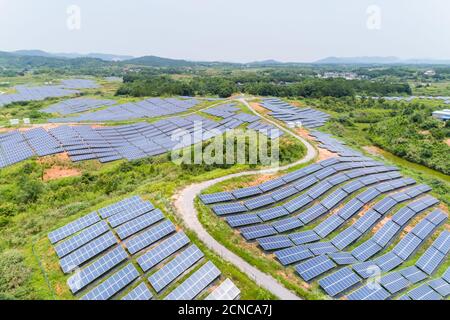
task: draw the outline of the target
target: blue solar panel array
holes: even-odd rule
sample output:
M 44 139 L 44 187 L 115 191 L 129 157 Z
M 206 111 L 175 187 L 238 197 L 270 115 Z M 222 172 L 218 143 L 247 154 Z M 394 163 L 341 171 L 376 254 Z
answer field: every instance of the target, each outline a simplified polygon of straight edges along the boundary
M 41 110 L 41 112 L 48 113 L 57 113 L 63 115 L 67 115 L 85 112 L 99 108 L 116 104 L 116 101 L 112 100 L 104 100 L 89 98 L 73 98 L 75 99 L 70 99 L 51 105 L 46 108 Z
M 410 275 L 392 271 L 414 256 L 432 235 L 446 220 L 447 216 L 439 210 L 432 211 L 404 236 L 402 231 L 412 221 L 439 203 L 438 199 L 424 194 L 432 190 L 428 185 L 415 185 L 416 181 L 410 178 L 403 178 L 395 167 L 383 166 L 350 150 L 343 144 L 335 145 L 334 151 L 342 156 L 328 160 L 296 171 L 259 185 L 227 192 L 201 195 L 202 203 L 209 205 L 216 214 L 223 216 L 231 227 L 237 228 L 247 241 L 255 241 L 265 251 L 273 251 L 277 260 L 285 266 L 292 265 L 300 277 L 307 282 L 318 280 L 319 286 L 331 297 L 340 297 L 353 290 L 346 298 L 353 300 L 381 300 L 388 299 L 410 286 L 412 279 L 426 279 L 443 262 L 449 246 L 446 232 L 440 236 L 418 261 Z M 378 288 L 364 284 L 365 280 L 379 272 L 386 274 Z M 441 280 L 428 284 L 435 292 L 439 289 L 443 294 L 446 290 Z M 383 252 L 402 232 L 402 237 L 389 252 Z M 357 242 L 368 232 L 373 233 L 367 242 Z M 359 244 L 352 251 L 342 251 L 354 243 Z M 346 224 L 346 228 L 333 234 Z M 318 134 L 322 139 L 332 139 Z M 302 227 L 307 227 L 307 231 L 300 231 Z M 321 220 L 311 227 L 315 220 Z M 337 266 L 345 267 L 336 271 Z
M 50 122 L 62 123 L 63 122 L 89 122 L 122 121 L 145 118 L 153 118 L 185 112 L 194 107 L 200 102 L 196 99 L 192 98 L 185 99 L 169 98 L 165 99 L 161 98 L 152 98 L 133 103 L 129 103 L 118 105 L 109 106 L 100 110 L 90 112 L 75 116 L 51 119 Z
M 217 122 L 198 115 L 187 115 L 158 121 L 150 124 L 146 122 L 110 127 L 93 127 L 88 125 L 72 126 L 65 125 L 47 130 L 40 128 L 22 132 L 14 131 L 4 134 L 0 134 L 0 168 L 14 164 L 36 155 L 41 156 L 67 152 L 72 161 L 80 161 L 96 159 L 103 163 L 122 159 L 133 160 L 159 155 L 186 147 L 213 138 L 239 126 L 247 121 L 254 121 L 246 116 L 239 121 L 223 123 Z M 77 107 L 95 106 L 113 103 L 112 101 L 103 101 L 90 99 L 78 98 L 61 103 L 51 107 L 48 111 L 71 112 Z M 189 104 L 186 100 L 166 99 L 167 107 L 174 112 L 179 109 L 172 106 L 177 101 L 184 101 L 183 104 Z M 154 108 L 159 112 L 168 113 L 160 105 L 156 104 Z M 103 109 L 97 112 L 103 112 L 109 109 Z M 70 105 L 75 106 L 71 110 Z M 179 133 L 183 133 L 181 138 Z
M 166 299 L 192 299 L 202 292 L 212 292 L 208 285 L 220 277 L 220 272 L 212 262 L 204 262 L 204 255 L 194 243 L 190 245 L 190 240 L 183 231 L 176 232 L 176 227 L 164 217 L 163 213 L 149 202 L 135 196 L 113 204 L 91 213 L 48 234 L 50 240 L 60 260 L 61 269 L 67 274 L 71 273 L 66 283 L 72 293 L 84 300 L 105 300 L 109 299 L 136 300 L 144 300 L 157 299 L 169 293 Z M 239 289 L 227 281 L 226 291 L 235 298 Z M 188 272 L 202 265 L 195 273 L 188 277 Z M 185 282 L 178 286 L 181 280 Z M 130 261 L 137 261 L 136 265 Z
M 275 98 L 266 98 L 268 99 L 263 99 L 262 106 L 272 112 L 268 113 L 273 117 L 279 120 L 290 124 L 299 126 L 299 125 L 303 126 L 307 128 L 312 128 L 319 127 L 325 124 L 329 118 L 329 115 L 323 112 L 310 108 L 302 108 L 291 105 L 282 101 L 282 100 Z

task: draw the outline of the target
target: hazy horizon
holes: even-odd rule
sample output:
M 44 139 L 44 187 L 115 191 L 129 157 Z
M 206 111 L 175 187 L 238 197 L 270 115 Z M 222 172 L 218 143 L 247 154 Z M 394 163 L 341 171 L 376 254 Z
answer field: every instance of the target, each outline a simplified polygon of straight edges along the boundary
M 361 57 L 366 56 L 450 60 L 450 43 L 447 39 L 450 34 L 450 2 L 443 0 L 431 0 L 426 2 L 417 0 L 376 1 L 358 0 L 346 0 L 341 3 L 331 0 L 316 1 L 282 0 L 275 2 L 268 0 L 248 0 L 244 1 L 228 0 L 152 0 L 143 2 L 138 0 L 116 1 L 61 0 L 57 2 L 49 0 L 0 0 L 0 51 L 41 50 L 53 53 L 99 53 L 138 56 L 152 55 L 170 58 L 203 61 L 249 62 L 271 59 L 286 62 L 312 62 L 328 57 Z

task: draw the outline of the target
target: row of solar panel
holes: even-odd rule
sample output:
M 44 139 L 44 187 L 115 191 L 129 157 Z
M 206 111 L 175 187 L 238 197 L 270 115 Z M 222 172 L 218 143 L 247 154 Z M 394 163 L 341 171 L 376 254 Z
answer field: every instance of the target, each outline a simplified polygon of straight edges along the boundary
M 311 230 L 285 235 L 257 239 L 259 244 L 265 251 L 277 250 L 297 245 L 301 245 L 318 241 L 326 237 L 341 226 L 356 214 L 367 204 L 382 193 L 379 189 L 384 190 L 383 192 L 391 191 L 405 186 L 405 184 L 413 184 L 415 180 L 409 179 L 400 179 L 392 183 L 388 182 L 380 183 L 370 188 L 362 193 L 357 197 L 351 200 L 331 216 L 326 219 Z M 359 236 L 368 230 L 375 222 L 370 213 L 365 213 L 355 224 L 353 228 L 357 229 L 360 233 L 349 232 L 348 229 L 337 235 L 331 243 L 341 250 L 353 241 L 351 237 L 352 234 Z M 308 219 L 317 218 L 330 210 L 320 203 L 305 211 Z M 305 223 L 304 219 L 299 215 L 301 221 Z M 374 217 L 379 219 L 380 217 Z
M 326 123 L 330 116 L 323 112 L 310 108 L 302 108 L 294 106 L 284 102 L 279 99 L 275 98 L 268 99 L 263 99 L 262 106 L 272 112 L 268 113 L 273 117 L 288 124 L 298 126 L 302 126 L 308 128 L 313 128 L 322 126 Z
M 405 262 L 425 241 L 434 231 L 438 226 L 431 223 L 428 219 L 433 219 L 434 213 L 421 221 L 422 222 L 431 224 L 431 228 L 427 230 L 427 234 L 423 234 L 424 238 L 417 241 L 410 242 L 411 237 L 415 237 L 415 231 L 410 232 L 389 252 L 372 261 L 354 265 L 350 268 L 344 268 L 334 273 L 319 280 L 319 285 L 326 291 L 328 295 L 333 296 L 340 294 L 366 279 L 382 272 L 388 272 Z M 398 286 L 400 282 L 393 281 L 394 273 L 382 278 L 380 282 L 385 288 L 393 294 L 401 290 Z M 441 212 L 437 212 L 444 220 L 448 218 Z
M 144 118 L 153 118 L 171 115 L 184 112 L 198 105 L 199 101 L 194 98 L 183 99 L 169 98 L 165 99 L 159 98 L 150 98 L 137 102 L 118 105 L 108 105 L 108 107 L 103 109 L 75 116 L 51 119 L 48 121 L 57 123 L 68 122 L 86 122 L 90 121 L 94 122 L 115 121 L 123 121 Z M 51 106 L 51 110 L 58 109 L 56 110 L 61 110 L 61 105 Z M 87 109 L 88 110 L 96 108 L 96 106 L 90 107 L 88 104 Z
M 204 254 L 194 245 L 189 245 L 190 240 L 182 231 L 176 232 L 175 226 L 157 209 L 149 202 L 135 196 L 113 204 L 91 213 L 50 233 L 48 237 L 55 246 L 55 250 L 60 260 L 62 270 L 66 273 L 75 271 L 68 279 L 67 284 L 75 295 L 91 286 L 94 287 L 81 297 L 86 300 L 104 300 L 117 296 L 119 292 L 126 291 L 137 282 L 141 282 L 129 291 L 122 299 L 127 300 L 148 300 L 159 294 L 192 269 L 203 260 Z M 166 299 L 193 299 L 220 275 L 220 271 L 209 261 L 184 281 L 181 285 L 170 292 Z M 241 293 L 236 286 L 228 281 L 212 292 L 208 298 L 213 299 L 218 297 L 234 299 Z M 169 262 L 160 267 L 147 278 L 155 293 L 150 290 L 146 283 L 139 281 L 146 273 L 169 259 Z M 125 264 L 134 256 L 141 252 L 136 261 L 142 271 L 141 273 L 132 263 Z M 123 241 L 121 246 L 117 236 Z M 113 271 L 112 276 L 106 276 Z
M 16 102 L 35 101 L 40 101 L 44 100 L 48 98 L 55 98 L 77 94 L 80 92 L 72 89 L 81 89 L 96 88 L 97 84 L 93 80 L 79 79 L 70 79 L 61 81 L 61 85 L 51 85 L 35 87 L 18 86 L 14 87 L 17 93 L 9 94 L 4 94 L 0 95 L 0 107 Z
M 283 218 L 269 224 L 263 224 L 241 228 L 240 231 L 247 240 L 251 240 L 297 229 L 317 219 L 330 211 L 321 203 L 308 208 L 299 214 Z M 290 215 L 299 210 L 307 206 L 318 199 L 322 195 L 329 191 L 334 187 L 325 180 L 312 189 L 311 192 L 307 192 L 282 205 Z M 379 174 L 367 177 L 374 178 L 367 181 L 367 185 L 379 182 L 390 180 L 399 177 L 398 173 L 394 172 L 395 173 Z M 343 201 L 348 194 L 341 189 L 337 189 L 336 193 L 345 194 L 343 199 L 340 195 L 340 201 Z M 312 192 L 316 193 L 312 196 Z M 321 192 L 316 192 L 318 190 Z
M 323 179 L 338 172 L 358 168 L 371 167 L 381 165 L 379 163 L 367 158 L 362 157 L 349 159 L 343 158 L 331 158 L 295 171 L 256 186 L 238 189 L 230 192 L 222 192 L 210 194 L 203 194 L 199 196 L 204 204 L 213 204 L 223 202 L 238 200 L 254 196 L 258 196 L 265 193 L 270 192 L 300 179 L 305 179 L 304 183 L 310 182 L 306 178 L 314 177 L 316 180 L 310 183 L 318 182 L 317 179 Z M 304 185 L 300 182 L 293 186 L 301 187 L 301 191 L 310 185 Z M 271 195 L 277 198 L 283 194 L 277 194 Z M 281 200 L 284 198 L 278 198 Z
M 346 248 L 359 239 L 377 223 L 382 220 L 382 216 L 377 216 L 376 219 L 371 219 L 364 230 L 360 231 L 358 227 L 362 225 L 367 221 L 367 217 L 372 217 L 371 211 L 369 210 L 354 223 L 342 231 L 328 242 L 318 242 L 317 244 L 299 245 L 293 248 L 280 250 L 275 252 L 275 255 L 282 264 L 286 265 L 301 261 L 314 256 L 327 253 L 328 254 L 337 252 Z M 381 245 L 378 244 L 373 247 L 359 246 L 350 253 L 341 256 L 337 255 L 336 257 L 338 265 L 349 264 L 359 261 L 356 259 L 367 259 L 376 254 L 377 250 L 381 250 Z M 382 227 L 377 233 L 377 239 L 386 234 L 385 229 L 391 230 L 389 225 L 386 227 Z M 311 235 L 311 241 L 317 241 L 321 239 L 315 235 L 314 239 Z M 420 186 L 410 189 L 413 190 L 425 190 Z M 334 260 L 334 257 L 330 257 Z

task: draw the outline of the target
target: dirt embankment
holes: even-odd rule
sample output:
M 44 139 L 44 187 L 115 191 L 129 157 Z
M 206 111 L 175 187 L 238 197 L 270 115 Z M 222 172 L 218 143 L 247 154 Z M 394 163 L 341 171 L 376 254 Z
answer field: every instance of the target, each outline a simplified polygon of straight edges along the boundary
M 44 171 L 43 177 L 43 181 L 48 181 L 62 178 L 71 177 L 82 176 L 82 171 L 78 168 L 74 166 L 67 153 L 61 153 L 53 156 L 40 158 L 38 162 L 45 165 L 46 169 Z

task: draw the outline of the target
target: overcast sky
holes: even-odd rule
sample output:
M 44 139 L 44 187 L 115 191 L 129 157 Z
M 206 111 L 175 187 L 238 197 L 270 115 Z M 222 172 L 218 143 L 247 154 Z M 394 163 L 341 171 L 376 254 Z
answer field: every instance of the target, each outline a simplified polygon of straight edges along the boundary
M 9 51 L 21 49 L 39 49 L 51 52 L 99 52 L 139 56 L 149 55 L 196 60 L 214 60 L 240 62 L 270 59 L 304 62 L 312 61 L 329 56 L 397 56 L 403 58 L 427 58 L 450 59 L 450 0 L 218 0 L 0 0 L 0 51 Z

